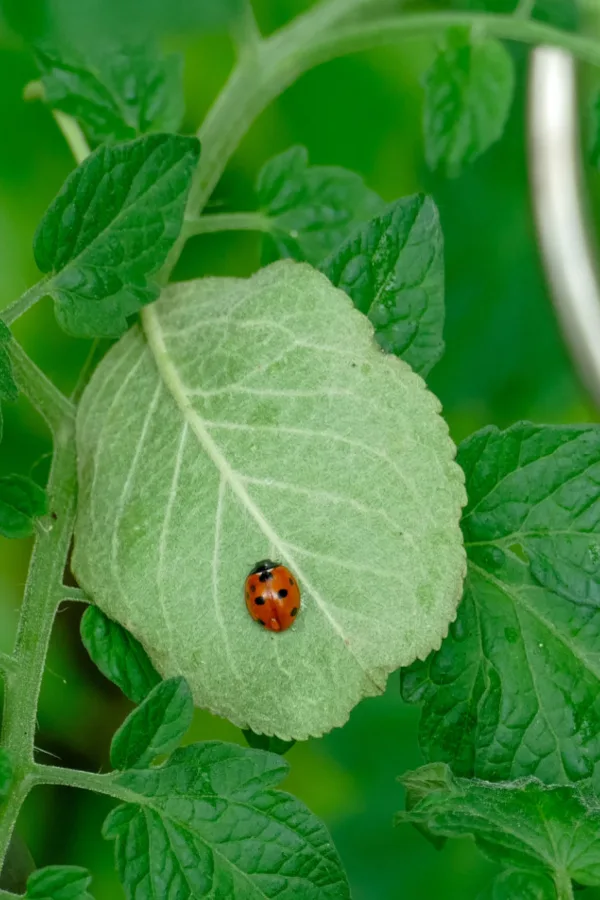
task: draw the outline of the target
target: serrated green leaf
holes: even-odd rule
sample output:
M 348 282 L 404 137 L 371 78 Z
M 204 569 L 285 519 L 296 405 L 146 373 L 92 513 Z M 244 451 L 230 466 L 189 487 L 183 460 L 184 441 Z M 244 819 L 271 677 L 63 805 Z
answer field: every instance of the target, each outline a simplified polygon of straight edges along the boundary
M 382 199 L 367 187 L 357 174 L 339 167 L 325 166 L 308 166 L 308 151 L 303 146 L 295 146 L 267 162 L 259 174 L 256 189 L 261 207 L 272 223 L 272 232 L 267 240 L 272 242 L 274 251 L 268 261 L 278 258 L 290 257 L 317 265 L 354 231 L 356 227 L 381 211 L 385 205 Z
M 248 745 L 253 748 L 283 755 L 291 749 L 296 742 L 294 741 L 284 741 L 276 737 L 255 733 L 249 729 L 245 729 L 243 733 Z
M 55 299 L 57 321 L 67 332 L 81 336 L 116 336 L 127 328 L 127 318 L 158 297 L 159 285 L 156 276 L 180 232 L 192 175 L 199 157 L 199 144 L 195 138 L 172 135 L 150 135 L 124 144 L 100 147 L 73 172 L 46 213 L 36 233 L 34 247 L 36 261 L 41 271 L 54 273 L 48 284 L 48 293 Z
M 118 686 L 125 695 L 135 703 L 140 703 L 161 680 L 142 645 L 120 624 L 111 619 L 95 606 L 89 606 L 82 617 L 80 629 L 82 641 L 92 660 L 105 677 Z
M 4 749 L 0 747 L 0 804 L 9 793 L 12 783 L 14 770 L 12 760 L 8 752 Z
M 17 399 L 18 393 L 18 389 L 14 379 L 8 348 L 12 335 L 9 329 L 1 319 L 0 321 L 0 400 L 6 402 L 13 402 Z M 3 427 L 3 419 L 1 407 L 0 408 L 0 440 L 2 439 Z
M 397 200 L 383 213 L 362 226 L 348 240 L 323 262 L 321 269 L 334 284 L 344 290 L 352 299 L 356 307 L 369 317 L 375 329 L 375 336 L 382 348 L 403 358 L 418 373 L 424 377 L 443 354 L 444 296 L 443 240 L 437 208 L 431 198 L 420 194 Z
M 350 896 L 345 874 L 326 827 L 298 800 L 274 788 L 288 772 L 288 765 L 278 756 L 218 742 L 207 742 L 177 750 L 164 766 L 147 771 L 128 772 L 118 776 L 117 783 L 139 797 L 139 803 L 120 806 L 109 815 L 104 825 L 103 836 L 116 841 L 116 865 L 128 899 L 143 900 L 158 897 L 174 897 L 194 900 L 210 896 L 244 900 L 250 897 L 313 900 L 344 900 Z
M 473 836 L 480 850 L 491 859 L 510 867 L 546 873 L 561 890 L 560 897 L 567 897 L 562 888 L 572 880 L 587 886 L 600 884 L 600 848 L 597 837 L 600 826 L 600 807 L 595 799 L 570 786 L 547 786 L 533 778 L 495 784 L 483 781 L 455 778 L 448 768 L 446 785 L 428 794 L 410 810 L 398 814 L 398 821 L 417 824 L 443 837 Z M 409 788 L 417 786 L 423 776 L 429 780 L 428 765 L 406 775 L 400 780 Z
M 128 717 L 114 736 L 111 746 L 110 758 L 112 767 L 117 769 L 142 768 L 150 764 L 157 756 L 170 753 L 178 746 L 192 722 L 194 709 L 193 701 L 189 687 L 184 678 L 173 678 L 158 684 L 145 699 Z
M 539 872 L 526 872 L 514 870 L 509 870 L 501 873 L 488 890 L 479 895 L 478 900 L 518 900 L 557 900 L 556 890 L 551 878 L 543 873 Z
M 87 889 L 91 884 L 92 878 L 86 869 L 74 866 L 57 866 L 45 867 L 32 873 L 27 880 L 26 900 L 93 900 L 92 896 Z
M 487 427 L 460 445 L 459 460 L 466 473 L 469 502 L 462 523 L 469 561 L 464 600 L 443 647 L 424 663 L 417 663 L 403 674 L 403 695 L 409 700 L 424 703 L 419 739 L 427 758 L 448 760 L 456 773 L 498 780 L 533 774 L 547 782 L 578 781 L 592 776 L 600 756 L 600 668 L 597 658 L 600 621 L 600 426 L 573 427 L 542 426 L 520 423 L 503 432 Z
M 151 41 L 143 45 L 119 47 L 101 43 L 93 49 L 89 48 L 84 58 L 75 56 L 70 48 L 66 54 L 54 48 L 41 47 L 36 50 L 36 58 L 41 71 L 46 102 L 52 107 L 61 110 L 77 119 L 93 144 L 109 141 L 127 140 L 151 131 L 177 131 L 183 117 L 182 58 L 178 55 L 163 57 Z
M 30 536 L 34 530 L 35 519 L 46 514 L 48 510 L 46 491 L 29 478 L 18 475 L 0 476 L 0 534 L 8 538 L 16 539 Z
M 463 167 L 474 160 L 502 135 L 511 107 L 515 84 L 514 65 L 512 59 L 501 43 L 495 40 L 475 38 L 469 29 L 457 28 L 449 31 L 423 81 L 425 96 L 424 123 L 425 151 L 428 164 L 433 169 L 441 168 L 450 176 L 458 175 Z
M 79 506 L 73 564 L 79 582 L 109 616 L 127 623 L 164 676 L 184 675 L 198 705 L 230 718 L 237 726 L 289 740 L 316 735 L 342 724 L 360 698 L 383 691 L 389 671 L 439 645 L 460 596 L 464 566 L 458 519 L 464 496 L 462 477 L 437 401 L 404 362 L 382 353 L 373 340 L 372 326 L 326 278 L 308 266 L 284 260 L 246 280 L 213 278 L 171 286 L 144 315 L 144 332 L 136 326 L 105 357 L 88 385 L 78 412 Z M 262 629 L 248 616 L 243 593 L 245 578 L 257 560 L 270 557 L 284 561 L 300 580 L 303 605 L 292 629 L 276 634 Z

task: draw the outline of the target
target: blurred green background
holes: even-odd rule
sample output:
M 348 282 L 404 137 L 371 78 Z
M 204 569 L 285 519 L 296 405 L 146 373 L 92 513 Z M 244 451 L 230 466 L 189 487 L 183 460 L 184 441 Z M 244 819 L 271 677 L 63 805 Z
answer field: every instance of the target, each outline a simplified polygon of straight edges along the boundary
M 431 57 L 432 45 L 414 43 L 334 62 L 309 73 L 263 114 L 241 146 L 212 200 L 214 211 L 252 208 L 254 175 L 266 159 L 297 142 L 307 146 L 313 163 L 342 165 L 357 171 L 387 200 L 419 190 L 430 192 L 439 206 L 446 240 L 447 286 L 447 353 L 430 377 L 431 388 L 440 396 L 456 442 L 487 423 L 505 426 L 521 418 L 547 422 L 590 422 L 597 417 L 577 380 L 560 339 L 538 259 L 526 177 L 525 112 L 526 53 L 514 48 L 519 74 L 517 97 L 505 138 L 457 180 L 446 181 L 425 169 L 421 127 L 421 73 Z M 345 728 L 295 747 L 288 756 L 292 769 L 286 786 L 327 822 L 347 869 L 355 900 L 411 900 L 424 897 L 473 898 L 488 884 L 496 869 L 482 858 L 469 840 L 451 842 L 438 852 L 410 827 L 393 828 L 393 814 L 403 803 L 396 775 L 421 763 L 417 742 L 418 711 L 400 702 L 398 676 L 391 676 L 386 696 L 361 703 Z M 7 24 L 38 27 L 45 0 L 25 8 L 7 0 L 0 26 L 0 303 L 5 306 L 38 278 L 30 249 L 36 224 L 74 163 L 46 107 L 22 101 L 23 87 L 37 74 L 27 46 Z M 41 701 L 37 742 L 40 758 L 98 771 L 107 769 L 110 737 L 129 710 L 128 702 L 92 667 L 77 636 L 81 608 L 71 606 L 58 615 Z M 93 872 L 96 900 L 122 897 L 112 867 L 112 846 L 100 839 L 99 830 L 110 801 L 78 792 L 50 788 L 33 792 L 18 824 L 37 864 L 70 863 L 88 866 Z M 224 35 L 191 32 L 188 24 L 186 37 L 167 35 L 166 45 L 186 53 L 187 131 L 194 132 L 226 76 L 232 61 L 231 45 Z M 15 330 L 31 354 L 63 390 L 71 391 L 89 348 L 87 342 L 66 337 L 57 327 L 47 300 L 18 322 Z M 259 266 L 260 237 L 246 233 L 196 238 L 188 245 L 175 277 L 204 274 L 248 274 Z M 44 480 L 48 468 L 49 438 L 41 422 L 23 399 L 6 410 L 5 438 L 0 448 L 0 473 L 16 471 Z M 0 651 L 11 647 L 30 548 L 29 542 L 0 542 Z M 268 32 L 311 4 L 295 0 L 255 0 L 260 25 Z M 238 729 L 199 711 L 190 739 L 219 738 L 244 743 Z M 89 17 L 105 16 L 112 5 L 78 4 Z M 67 22 L 75 3 L 58 2 Z M 599 191 L 598 175 L 589 171 L 591 189 Z M 165 10 L 158 0 L 150 6 Z

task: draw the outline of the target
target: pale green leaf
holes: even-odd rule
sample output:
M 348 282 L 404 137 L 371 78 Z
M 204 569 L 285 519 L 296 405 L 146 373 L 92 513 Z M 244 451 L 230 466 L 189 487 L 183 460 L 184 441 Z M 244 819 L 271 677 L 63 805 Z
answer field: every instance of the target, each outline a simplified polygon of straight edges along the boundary
M 110 758 L 112 766 L 117 769 L 142 768 L 150 764 L 157 756 L 167 754 L 178 746 L 192 722 L 194 707 L 189 687 L 183 678 L 173 678 L 158 684 L 129 716 L 114 736 L 111 746 Z
M 36 59 L 41 70 L 45 101 L 52 107 L 59 109 L 78 120 L 93 144 L 107 140 L 126 140 L 151 131 L 177 131 L 184 113 L 181 57 L 174 55 L 163 57 L 151 41 L 142 45 L 125 46 L 113 45 L 102 41 L 93 47 L 88 47 L 84 56 L 76 55 L 70 47 L 67 52 L 47 46 L 36 48 Z
M 317 735 L 343 723 L 360 698 L 383 691 L 388 673 L 437 647 L 454 615 L 462 586 L 464 555 L 458 522 L 464 497 L 463 478 L 437 400 L 403 361 L 379 351 L 369 321 L 325 277 L 306 265 L 285 261 L 264 269 L 249 280 L 213 278 L 171 286 L 143 316 L 143 330 L 136 326 L 106 355 L 88 386 L 79 409 L 77 430 L 80 496 L 73 565 L 79 582 L 109 616 L 121 621 L 140 639 L 162 676 L 184 675 L 198 704 L 226 717 L 241 727 L 287 740 Z M 296 574 L 302 591 L 302 607 L 293 627 L 281 634 L 267 631 L 250 618 L 244 603 L 244 580 L 257 559 L 278 558 Z
M 89 606 L 82 617 L 80 629 L 82 641 L 91 659 L 106 678 L 116 684 L 127 697 L 136 703 L 140 703 L 161 680 L 142 646 L 123 626 L 109 618 L 95 606 Z
M 160 287 L 156 277 L 181 230 L 186 201 L 199 153 L 199 144 L 195 138 L 160 134 L 113 146 L 103 145 L 86 159 L 69 177 L 46 213 L 36 233 L 34 247 L 36 261 L 41 271 L 52 273 L 48 286 L 48 294 L 55 298 L 57 321 L 67 331 L 78 336 L 115 336 L 125 331 L 128 317 L 158 296 Z
M 295 146 L 268 161 L 259 174 L 256 188 L 260 205 L 271 222 L 271 233 L 266 240 L 275 246 L 271 258 L 290 257 L 317 265 L 340 245 L 359 225 L 382 211 L 385 206 L 384 201 L 366 186 L 359 175 L 343 168 L 331 166 L 309 166 L 307 149 L 301 146 Z
M 34 872 L 28 877 L 25 900 L 93 900 L 92 896 L 87 889 L 93 880 L 87 870 L 76 866 L 57 866 L 47 866 Z
M 418 373 L 425 376 L 443 354 L 444 291 L 443 238 L 437 209 L 431 197 L 419 194 L 393 202 L 384 212 L 357 229 L 354 234 L 323 262 L 320 268 L 335 285 L 345 290 L 360 310 L 368 316 L 374 327 L 376 338 L 383 349 L 401 357 Z
M 133 802 L 118 807 L 108 816 L 103 829 L 104 836 L 115 841 L 116 864 L 128 900 L 154 900 L 159 897 L 180 900 L 203 900 L 207 897 L 240 900 L 349 900 L 349 889 L 341 863 L 326 828 L 298 799 L 275 789 L 289 769 L 281 757 L 220 742 L 207 742 L 177 750 L 164 766 L 145 771 L 126 772 L 117 777 L 117 784 L 128 792 Z
M 48 510 L 46 491 L 30 478 L 19 475 L 0 476 L 0 534 L 8 538 L 16 539 L 30 536 L 33 532 L 36 519 L 46 514 Z
M 491 859 L 507 866 L 545 874 L 561 891 L 560 898 L 572 896 L 561 889 L 573 880 L 588 886 L 600 884 L 600 845 L 597 838 L 600 825 L 600 809 L 596 798 L 570 786 L 547 786 L 533 778 L 495 784 L 485 781 L 456 778 L 445 765 L 437 763 L 406 774 L 400 780 L 410 789 L 419 791 L 422 777 L 431 785 L 430 769 L 445 774 L 445 784 L 439 783 L 409 810 L 399 814 L 397 820 L 421 826 L 440 836 L 453 837 L 472 835 L 480 849 Z M 546 900 L 548 891 L 539 895 Z
M 495 40 L 476 37 L 469 29 L 457 28 L 449 31 L 432 65 L 424 77 L 425 102 L 424 119 L 425 149 L 428 164 L 434 169 L 441 168 L 452 176 L 459 174 L 462 168 L 476 158 L 501 137 L 510 111 L 515 87 L 514 63 L 502 44 Z
M 469 502 L 462 523 L 469 561 L 464 600 L 441 650 L 403 673 L 404 698 L 424 704 L 420 730 L 421 745 L 428 759 L 448 760 L 455 772 L 496 781 L 532 774 L 551 784 L 599 777 L 600 738 L 600 426 L 540 426 L 521 422 L 504 431 L 489 427 L 473 435 L 459 448 L 459 459 L 466 473 Z

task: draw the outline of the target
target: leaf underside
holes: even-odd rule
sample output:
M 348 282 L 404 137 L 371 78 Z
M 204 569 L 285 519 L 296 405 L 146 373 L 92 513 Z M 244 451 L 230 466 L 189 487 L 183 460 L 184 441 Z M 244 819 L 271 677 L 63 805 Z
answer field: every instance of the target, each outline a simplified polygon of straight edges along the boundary
M 445 424 L 438 414 L 439 404 L 409 367 L 376 347 L 371 325 L 327 279 L 307 266 L 285 261 L 265 269 L 249 280 L 211 279 L 172 286 L 144 316 L 145 335 L 135 326 L 104 359 L 86 390 L 78 415 L 80 501 L 73 565 L 80 583 L 108 615 L 122 622 L 142 643 L 163 676 L 184 675 L 198 704 L 258 733 L 299 740 L 342 724 L 361 697 L 383 691 L 388 673 L 439 646 L 461 593 L 464 559 L 458 521 L 465 491 Z M 302 607 L 293 627 L 282 633 L 267 632 L 249 617 L 244 601 L 243 582 L 257 559 L 275 558 L 287 564 L 301 584 Z

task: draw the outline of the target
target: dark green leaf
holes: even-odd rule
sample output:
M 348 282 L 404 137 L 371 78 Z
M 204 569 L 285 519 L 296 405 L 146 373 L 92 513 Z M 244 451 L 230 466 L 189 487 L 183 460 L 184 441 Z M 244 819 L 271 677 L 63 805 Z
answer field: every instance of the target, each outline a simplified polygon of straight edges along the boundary
M 274 243 L 275 252 L 270 258 L 291 257 L 317 265 L 345 239 L 353 232 L 357 225 L 366 221 L 384 208 L 385 204 L 378 195 L 368 189 L 361 178 L 353 172 L 337 167 L 308 165 L 308 154 L 305 147 L 295 146 L 266 162 L 259 175 L 256 188 L 260 205 L 272 222 L 272 232 L 269 239 Z
M 5 749 L 0 748 L 0 804 L 8 794 L 12 785 L 13 775 L 13 765 L 11 757 Z
M 70 52 L 63 54 L 55 49 L 39 48 L 36 53 L 48 104 L 72 116 L 78 120 L 92 143 L 100 143 L 106 140 L 126 140 L 151 131 L 177 131 L 183 116 L 182 59 L 178 56 L 162 57 L 151 41 L 141 46 L 123 47 L 101 44 L 87 54 L 85 59 L 76 57 Z
M 8 350 L 8 345 L 12 337 L 11 333 L 9 329 L 1 319 L 0 322 L 0 401 L 14 402 L 17 398 L 18 394 L 18 389 L 13 376 L 11 363 Z M 3 425 L 2 412 L 0 407 L 0 441 L 2 437 Z
M 285 741 L 277 737 L 261 734 L 257 734 L 249 729 L 244 729 L 243 735 L 250 747 L 261 750 L 282 755 L 288 752 L 294 745 L 296 741 Z
M 198 161 L 199 145 L 196 139 L 172 135 L 150 135 L 125 144 L 100 147 L 73 172 L 43 218 L 36 234 L 34 248 L 37 264 L 42 271 L 54 273 L 48 284 L 48 292 L 56 300 L 56 312 L 59 323 L 66 331 L 79 336 L 115 336 L 127 328 L 127 318 L 159 295 L 159 283 L 155 278 L 180 232 L 192 175 Z
M 385 212 L 363 225 L 322 264 L 321 269 L 335 285 L 343 289 L 352 299 L 357 308 L 367 315 L 374 326 L 377 340 L 384 350 L 400 356 L 420 374 L 426 375 L 443 353 L 444 295 L 443 238 L 436 206 L 431 198 L 419 194 L 396 201 Z
M 460 445 L 458 458 L 466 474 L 469 503 L 464 513 L 463 530 L 469 561 L 464 597 L 458 616 L 440 650 L 403 672 L 404 698 L 424 704 L 419 734 L 426 758 L 448 760 L 457 774 L 474 775 L 494 781 L 532 774 L 549 783 L 576 781 L 593 776 L 600 757 L 600 664 L 597 657 L 600 638 L 600 427 L 536 426 L 522 422 L 503 432 L 487 427 Z
M 35 519 L 47 513 L 47 499 L 46 492 L 33 481 L 26 477 L 18 475 L 0 476 L 0 534 L 5 537 L 14 539 L 28 537 L 33 533 Z
M 589 149 L 588 153 L 591 164 L 597 168 L 600 168 L 600 88 L 594 92 L 590 110 L 589 133 Z
M 97 607 L 91 606 L 86 609 L 81 621 L 81 635 L 83 643 L 92 660 L 103 674 L 120 688 L 123 693 L 135 703 L 140 703 L 161 680 L 140 643 L 122 626 L 109 618 Z
M 470 163 L 501 137 L 509 114 L 515 87 L 514 63 L 504 47 L 496 40 L 476 39 L 468 29 L 459 28 L 450 30 L 432 65 L 424 77 L 425 102 L 424 119 L 425 149 L 428 164 L 434 169 L 441 168 L 450 176 L 457 175 L 466 164 Z
M 326 828 L 300 801 L 274 788 L 288 772 L 288 765 L 278 756 L 218 742 L 209 742 L 178 749 L 164 766 L 145 771 L 126 772 L 116 777 L 117 784 L 138 796 L 138 802 L 120 806 L 109 815 L 104 826 L 104 837 L 116 840 L 116 864 L 128 900 L 159 897 L 188 898 L 224 897 L 228 900 L 267 897 L 283 900 L 345 900 L 350 897 L 347 881 L 338 856 Z
M 600 846 L 597 837 L 600 826 L 600 808 L 595 800 L 570 786 L 546 786 L 534 778 L 498 784 L 476 780 L 454 778 L 447 767 L 434 763 L 436 769 L 446 768 L 446 783 L 428 794 L 410 810 L 399 814 L 398 821 L 415 823 L 443 837 L 473 836 L 480 849 L 491 859 L 507 866 L 544 873 L 562 888 L 573 879 L 583 885 L 600 885 Z M 403 777 L 402 782 L 414 790 L 424 776 L 430 782 L 429 765 Z
M 44 867 L 36 871 L 29 876 L 27 883 L 26 900 L 93 900 L 92 895 L 87 891 L 92 879 L 88 871 L 82 868 L 73 866 L 57 866 Z
M 141 703 L 128 717 L 113 738 L 110 756 L 112 766 L 117 769 L 142 768 L 148 765 L 159 755 L 169 753 L 177 747 L 191 724 L 193 718 L 194 706 L 191 692 L 184 678 L 180 677 L 163 681 L 156 686 Z
M 501 873 L 490 888 L 479 896 L 479 900 L 557 900 L 556 890 L 551 878 L 542 872 L 528 872 L 513 870 L 508 870 Z

